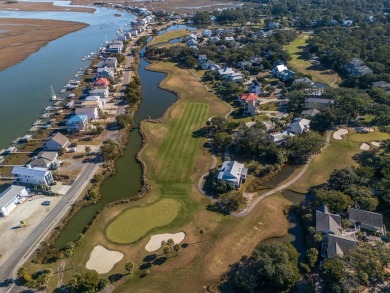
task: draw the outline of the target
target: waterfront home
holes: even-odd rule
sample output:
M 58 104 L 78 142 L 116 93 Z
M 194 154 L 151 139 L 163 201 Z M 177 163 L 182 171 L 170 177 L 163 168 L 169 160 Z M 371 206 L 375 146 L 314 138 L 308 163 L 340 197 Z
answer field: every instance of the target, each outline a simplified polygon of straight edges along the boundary
M 66 121 L 66 128 L 68 132 L 76 132 L 85 130 L 88 124 L 88 117 L 85 115 L 75 115 Z
M 258 95 L 261 94 L 262 90 L 262 86 L 260 82 L 259 82 L 255 79 L 254 79 L 249 86 L 249 93 L 254 93 Z
M 307 110 L 303 110 L 301 113 L 301 117 L 306 118 L 312 118 L 316 115 L 322 112 L 318 111 L 320 110 L 314 109 L 309 109 Z
M 351 223 L 359 228 L 361 228 L 381 233 L 381 234 L 385 235 L 385 227 L 383 224 L 383 216 L 382 214 L 369 211 L 363 210 L 356 208 L 349 208 L 348 211 L 348 218 Z
M 357 240 L 351 237 L 339 235 L 328 234 L 325 240 L 325 242 L 323 242 L 322 256 L 328 258 L 336 257 L 337 256 L 341 257 L 350 254 L 352 249 L 356 248 L 358 243 Z
M 358 76 L 370 74 L 373 74 L 373 71 L 366 65 L 364 63 L 361 59 L 354 57 L 356 58 L 351 59 L 345 67 L 345 69 L 347 72 L 349 76 Z
M 11 154 L 16 152 L 17 151 L 17 147 L 11 146 L 9 147 L 5 150 L 4 151 L 3 153 L 6 154 Z
M 73 107 L 74 103 L 73 99 L 71 102 L 70 100 L 67 104 L 66 102 L 65 108 L 70 109 Z
M 12 174 L 16 177 L 16 181 L 23 184 L 32 185 L 43 185 L 47 187 L 47 186 L 51 185 L 54 181 L 51 171 L 50 171 L 45 168 L 30 168 L 32 167 L 28 165 L 25 167 L 15 166 L 12 171 Z
M 112 69 L 117 70 L 118 62 L 116 57 L 107 57 L 104 61 L 105 66 L 110 68 L 114 68 Z
M 28 195 L 29 190 L 22 186 L 14 185 L 10 185 L 5 191 L 0 194 L 0 216 L 4 217 L 9 215 L 12 210 L 16 207 L 16 205 L 23 202 L 29 194 Z
M 98 78 L 94 83 L 95 86 L 103 87 L 104 88 L 108 88 L 110 84 L 110 81 L 106 78 Z
M 92 96 L 98 96 L 102 99 L 108 99 L 109 95 L 109 89 L 105 87 L 94 87 L 93 89 L 89 90 L 89 95 Z
M 270 134 L 270 139 L 277 145 L 279 145 L 286 141 L 289 137 L 294 137 L 295 135 L 285 130 L 284 131 Z
M 104 99 L 97 95 L 90 95 L 85 98 L 85 101 L 95 101 L 99 103 L 97 104 L 100 109 L 101 109 L 105 106 L 106 100 L 107 99 Z
M 254 116 L 256 112 L 258 104 L 260 103 L 260 99 L 258 95 L 254 93 L 245 93 L 240 96 L 238 100 L 240 100 L 239 101 L 243 107 L 243 113 L 246 117 L 246 115 Z
M 113 69 L 106 66 L 105 66 L 101 68 L 98 68 L 97 71 L 97 78 L 103 77 L 108 78 L 113 78 L 115 74 Z
M 246 179 L 247 175 L 248 169 L 244 167 L 244 164 L 239 163 L 235 161 L 224 161 L 221 168 L 218 173 L 217 176 L 218 181 L 228 183 L 226 184 L 231 184 L 236 187 L 240 187 L 241 183 L 244 183 Z
M 288 124 L 287 129 L 287 131 L 292 132 L 298 134 L 302 134 L 308 132 L 310 128 L 310 120 L 303 118 L 297 117 L 299 118 L 295 118 L 292 123 Z
M 330 99 L 319 98 L 315 98 L 311 97 L 312 98 L 306 98 L 304 101 L 304 108 L 307 109 L 322 109 L 329 108 L 334 105 L 334 101 Z
M 83 107 L 81 108 L 76 108 L 75 110 L 75 114 L 78 115 L 84 115 L 88 117 L 88 120 L 97 120 L 99 117 L 98 107 Z
M 198 46 L 198 41 L 194 39 L 190 39 L 187 41 L 187 45 L 190 47 L 194 46 Z
M 47 151 L 59 151 L 62 149 L 67 147 L 69 143 L 69 139 L 61 133 L 57 132 L 54 136 L 45 143 L 43 148 Z
M 56 159 L 58 158 L 58 154 L 57 152 L 49 151 L 42 151 L 35 156 L 33 160 L 32 160 L 27 164 L 29 165 L 33 168 L 41 168 L 54 169 L 58 169 L 60 162 Z

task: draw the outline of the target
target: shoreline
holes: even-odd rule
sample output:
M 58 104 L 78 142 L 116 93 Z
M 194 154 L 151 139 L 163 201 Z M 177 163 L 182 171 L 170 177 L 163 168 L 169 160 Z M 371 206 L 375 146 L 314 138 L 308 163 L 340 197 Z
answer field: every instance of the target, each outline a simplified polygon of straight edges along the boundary
M 3 71 L 20 63 L 28 58 L 33 54 L 37 52 L 51 42 L 68 34 L 88 27 L 89 25 L 85 23 L 79 22 L 52 20 L 28 19 L 4 18 L 0 18 L 0 36 L 2 40 L 0 47 L 0 54 L 2 57 L 0 61 L 0 71 Z
M 15 11 L 52 11 L 75 12 L 80 12 L 93 13 L 97 10 L 95 8 L 81 7 L 76 7 L 71 5 L 67 6 L 62 6 L 54 5 L 54 2 L 23 2 L 11 3 L 3 1 L 0 4 L 0 10 Z

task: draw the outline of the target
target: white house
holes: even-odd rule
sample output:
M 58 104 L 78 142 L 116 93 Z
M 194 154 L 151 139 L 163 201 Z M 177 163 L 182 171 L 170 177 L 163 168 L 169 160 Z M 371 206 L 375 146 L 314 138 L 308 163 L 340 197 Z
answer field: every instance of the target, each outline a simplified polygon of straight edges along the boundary
M 69 143 L 69 139 L 65 136 L 58 132 L 57 132 L 54 137 L 53 137 L 46 142 L 44 146 L 44 150 L 49 151 L 58 151 L 64 148 L 66 148 Z
M 16 205 L 24 201 L 24 200 L 28 195 L 28 191 L 25 187 L 16 185 L 11 185 L 11 186 L 7 188 L 4 192 L 0 194 L 0 216 L 5 216 L 9 215 L 12 210 L 16 207 Z
M 290 137 L 294 137 L 295 135 L 287 131 L 283 131 L 281 132 L 270 134 L 270 138 L 276 145 L 280 145 L 281 144 L 285 141 Z
M 212 71 L 216 70 L 220 70 L 220 66 L 216 64 L 212 61 L 210 59 L 205 62 L 201 64 L 202 69 L 205 70 L 212 70 Z
M 97 96 L 93 95 L 90 95 L 85 98 L 85 101 L 96 101 L 99 108 L 102 109 L 104 106 L 106 102 L 106 99 L 99 97 L 101 96 L 95 95 Z
M 295 73 L 287 68 L 284 64 L 282 64 L 275 66 L 272 70 L 273 75 L 274 75 L 283 81 L 285 81 L 292 78 L 293 77 Z
M 12 174 L 17 178 L 16 181 L 25 184 L 39 185 L 43 185 L 48 186 L 54 182 L 54 180 L 51 171 L 50 171 L 45 168 L 30 168 L 32 167 L 28 165 L 25 167 L 15 166 L 12 171 Z
M 105 87 L 96 87 L 90 90 L 89 91 L 89 95 L 92 96 L 98 96 L 102 99 L 107 99 L 109 95 L 109 89 Z
M 303 118 L 295 118 L 292 123 L 288 124 L 287 129 L 287 131 L 292 132 L 297 134 L 301 134 L 309 131 L 310 127 L 310 120 Z
M 242 73 L 238 72 L 234 72 L 233 74 L 227 76 L 227 79 L 234 82 L 243 82 L 244 80 L 244 75 L 243 77 Z
M 235 187 L 239 187 L 242 182 L 245 182 L 248 170 L 248 169 L 244 167 L 244 164 L 239 163 L 235 161 L 225 161 L 217 175 L 217 178 L 220 182 L 224 182 L 229 183 L 235 186 Z
M 105 66 L 111 68 L 113 68 L 115 71 L 117 68 L 118 62 L 116 57 L 107 57 L 104 62 Z
M 221 41 L 219 40 L 221 39 L 217 36 L 214 36 L 210 38 L 210 41 L 214 43 Z
M 38 155 L 32 160 L 27 164 L 34 168 L 41 168 L 52 169 L 56 169 L 59 167 L 59 163 L 57 159 L 58 157 L 58 153 L 56 152 L 50 152 L 45 151 L 38 153 Z
M 113 69 L 106 66 L 105 66 L 101 68 L 98 68 L 97 71 L 97 78 L 103 77 L 108 78 L 113 78 L 114 76 L 114 71 Z
M 219 70 L 218 71 L 218 72 L 221 78 L 226 78 L 236 72 L 231 68 L 227 67 L 224 68 Z
M 75 115 L 68 119 L 66 123 L 66 127 L 68 132 L 74 132 L 81 131 L 85 129 L 88 123 L 88 117 L 85 115 Z
M 99 116 L 98 107 L 84 107 L 80 108 L 76 108 L 75 110 L 75 114 L 78 115 L 83 115 L 87 116 L 89 120 L 95 120 L 99 118 Z
M 202 35 L 205 37 L 210 37 L 212 35 L 212 31 L 210 29 L 206 29 L 202 31 Z
M 235 40 L 234 37 L 230 36 L 226 36 L 228 37 L 225 37 L 225 41 L 232 42 L 236 41 Z

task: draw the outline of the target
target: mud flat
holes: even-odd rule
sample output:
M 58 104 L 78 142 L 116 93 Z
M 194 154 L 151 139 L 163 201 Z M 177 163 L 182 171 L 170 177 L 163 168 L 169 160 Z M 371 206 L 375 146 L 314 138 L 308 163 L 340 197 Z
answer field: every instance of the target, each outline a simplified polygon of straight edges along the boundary
M 87 12 L 92 13 L 96 10 L 93 8 L 65 6 L 57 6 L 50 2 L 25 2 L 11 3 L 7 3 L 7 1 L 0 1 L 0 10 L 4 10 L 27 11 L 60 11 L 83 12 Z

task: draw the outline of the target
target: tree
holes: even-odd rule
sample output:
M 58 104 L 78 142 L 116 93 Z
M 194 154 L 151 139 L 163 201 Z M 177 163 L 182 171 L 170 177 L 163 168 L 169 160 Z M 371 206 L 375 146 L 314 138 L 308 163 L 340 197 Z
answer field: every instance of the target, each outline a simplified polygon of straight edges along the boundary
M 190 68 L 194 68 L 197 64 L 197 59 L 196 59 L 192 56 L 187 56 L 183 58 L 181 62 L 184 67 Z
M 318 258 L 318 250 L 315 248 L 310 248 L 310 249 L 306 251 L 306 256 L 305 254 L 306 260 L 307 262 L 310 267 L 314 267 L 316 262 L 317 262 Z
M 193 20 L 195 24 L 210 24 L 211 22 L 211 20 L 209 12 L 203 11 L 199 11 L 201 12 L 196 12 L 193 18 L 191 19 Z
M 325 145 L 325 139 L 317 133 L 312 131 L 308 131 L 310 132 L 297 136 L 288 138 L 284 144 L 284 148 L 286 149 L 289 159 L 298 164 L 305 163 L 309 158 L 312 155 L 320 152 Z
M 169 247 L 167 247 L 167 246 L 163 248 L 163 251 L 166 256 L 167 258 L 168 256 L 168 255 L 170 252 L 171 251 Z
M 327 130 L 332 128 L 336 120 L 336 117 L 332 109 L 322 109 L 320 113 L 316 114 L 313 118 L 310 123 L 310 127 L 311 129 L 319 132 L 323 132 Z
M 108 281 L 106 278 L 100 278 L 98 274 L 96 273 L 89 272 L 82 274 L 77 274 L 79 273 L 74 274 L 70 280 L 68 286 L 72 291 L 70 292 L 83 292 L 87 293 L 94 292 L 98 292 L 104 288 L 107 285 Z
M 313 192 L 315 197 L 316 205 L 318 206 L 322 204 L 323 204 L 327 205 L 330 209 L 336 213 L 339 213 L 348 209 L 348 207 L 352 206 L 353 202 L 351 198 L 347 195 L 339 191 L 333 190 L 318 189 Z
M 225 132 L 219 132 L 215 134 L 213 138 L 214 143 L 214 147 L 217 152 L 223 152 L 226 148 L 233 140 L 232 136 L 229 134 Z
M 119 144 L 116 143 L 111 140 L 107 140 L 105 141 L 104 141 L 101 147 L 101 151 L 103 158 L 104 161 L 111 161 L 117 159 L 120 155 L 121 153 Z
M 125 270 L 129 273 L 127 274 L 131 274 L 134 268 L 134 264 L 133 262 L 129 262 L 125 264 Z
M 227 193 L 221 195 L 218 204 L 224 213 L 225 212 L 230 213 L 234 211 L 239 211 L 237 210 L 241 209 L 246 206 L 247 200 L 247 199 L 241 192 L 237 190 L 234 190 Z
M 132 124 L 132 119 L 130 115 L 126 114 L 122 114 L 117 116 L 116 117 L 116 121 L 120 128 L 126 128 Z
M 170 249 L 171 248 L 174 246 L 174 240 L 170 238 L 170 239 L 167 240 L 167 245 Z
M 66 250 L 65 248 L 64 255 L 64 256 L 68 258 L 71 263 L 73 269 L 72 257 L 74 254 L 73 248 L 67 248 Z
M 328 258 L 330 259 L 325 259 L 323 264 L 321 268 L 321 276 L 328 288 L 332 289 L 333 292 L 341 292 L 337 290 L 340 290 L 345 279 L 346 275 L 346 269 L 344 264 L 342 260 L 335 258 Z
M 180 244 L 176 244 L 173 246 L 173 250 L 177 253 L 175 254 L 178 255 L 178 253 L 181 249 L 182 248 Z
M 89 155 L 91 151 L 91 147 L 89 146 L 85 146 L 85 151 L 87 155 Z
M 335 170 L 332 172 L 328 181 L 330 186 L 335 189 L 343 191 L 344 190 L 350 186 L 354 184 L 357 184 L 360 180 L 359 176 L 356 172 L 356 170 L 352 167 L 346 167 L 346 168 Z

